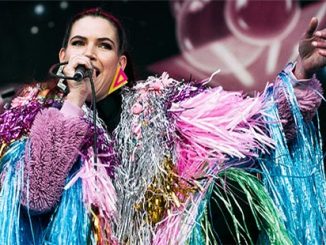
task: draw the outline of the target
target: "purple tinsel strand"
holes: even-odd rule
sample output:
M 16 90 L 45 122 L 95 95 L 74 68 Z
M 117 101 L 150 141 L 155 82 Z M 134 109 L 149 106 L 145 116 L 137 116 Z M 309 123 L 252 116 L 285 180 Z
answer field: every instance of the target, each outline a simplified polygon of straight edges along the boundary
M 177 103 L 179 102 L 195 96 L 201 93 L 207 89 L 208 88 L 201 83 L 200 83 L 192 81 L 185 81 L 180 83 L 174 84 L 174 85 L 168 93 L 167 92 L 165 103 L 165 107 L 167 112 L 167 116 L 168 120 L 172 123 L 169 125 L 174 125 L 173 121 L 174 119 L 174 115 L 172 115 L 169 111 L 172 105 L 172 103 Z M 171 147 L 175 144 L 175 140 L 173 136 L 172 138 L 172 135 L 183 138 L 182 137 L 182 136 L 178 134 L 174 134 L 175 130 L 170 128 L 169 130 L 170 132 L 170 140 L 167 140 L 167 144 Z
M 25 105 L 21 106 L 17 106 L 9 109 L 0 115 L 0 144 L 4 143 L 8 144 L 15 140 L 17 140 L 23 136 L 28 134 L 32 125 L 36 115 L 41 109 L 49 107 L 54 107 L 60 109 L 62 105 L 62 102 L 54 99 L 48 99 L 44 101 L 35 98 Z M 113 149 L 113 142 L 108 142 L 105 137 L 105 131 L 102 129 L 98 129 L 99 136 L 97 144 L 98 148 L 98 152 L 100 159 L 104 162 L 110 162 L 112 167 L 108 168 L 108 174 L 113 177 L 113 167 L 117 165 L 117 161 L 118 162 Z M 93 142 L 92 144 L 94 130 L 93 126 L 90 126 L 90 129 L 84 143 L 85 143 L 82 152 L 86 153 L 88 148 L 92 146 Z
M 119 163 L 116 152 L 114 149 L 114 142 L 113 140 L 107 140 L 106 136 L 104 135 L 108 133 L 102 128 L 98 128 L 97 131 L 98 135 L 97 142 L 98 156 L 103 163 L 110 163 L 110 167 L 106 168 L 108 175 L 113 178 L 114 174 L 114 169 L 118 164 Z M 91 122 L 87 121 L 87 122 L 90 126 L 84 141 L 83 144 L 81 151 L 83 155 L 88 157 L 90 156 L 87 156 L 88 149 L 93 146 L 93 141 L 94 127 Z M 112 139 L 111 135 L 109 135 L 111 139 Z
M 26 105 L 12 108 L 7 110 L 2 114 L 0 116 L 0 143 L 4 143 L 9 144 L 12 140 L 16 140 L 23 136 L 23 135 L 28 133 L 31 127 L 35 117 L 37 113 L 41 110 L 43 106 L 37 101 L 32 101 Z
M 184 82 L 177 86 L 176 86 L 170 97 L 169 101 L 176 103 L 195 96 L 201 93 L 207 89 L 208 88 L 200 83 L 192 82 Z
M 22 137 L 24 135 L 29 133 L 31 127 L 35 117 L 42 108 L 53 107 L 60 109 L 62 106 L 62 95 L 58 94 L 55 98 L 45 98 L 38 95 L 38 91 L 36 94 L 35 91 L 31 98 L 27 98 L 30 94 L 27 95 L 27 97 L 20 97 L 30 101 L 27 103 L 22 103 L 24 104 L 7 109 L 4 113 L 0 115 L 0 144 L 4 143 L 7 144 Z

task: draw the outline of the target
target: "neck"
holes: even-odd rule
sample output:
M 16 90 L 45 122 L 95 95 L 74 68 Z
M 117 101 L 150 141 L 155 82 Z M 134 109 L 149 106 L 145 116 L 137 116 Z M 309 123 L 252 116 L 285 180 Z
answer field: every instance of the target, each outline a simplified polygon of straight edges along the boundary
M 110 132 L 111 132 L 116 128 L 120 121 L 121 108 L 122 100 L 120 93 L 120 90 L 118 90 L 97 103 L 96 105 L 98 112 L 99 117 L 104 121 L 109 131 Z

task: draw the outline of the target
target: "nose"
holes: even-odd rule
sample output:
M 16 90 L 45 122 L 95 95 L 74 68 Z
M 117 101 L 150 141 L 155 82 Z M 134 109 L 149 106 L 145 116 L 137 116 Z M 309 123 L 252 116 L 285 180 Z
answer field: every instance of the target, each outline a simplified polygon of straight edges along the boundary
M 84 51 L 83 55 L 84 55 L 90 59 L 91 60 L 96 60 L 95 46 L 91 44 L 90 44 L 88 45 L 87 45 L 85 50 Z

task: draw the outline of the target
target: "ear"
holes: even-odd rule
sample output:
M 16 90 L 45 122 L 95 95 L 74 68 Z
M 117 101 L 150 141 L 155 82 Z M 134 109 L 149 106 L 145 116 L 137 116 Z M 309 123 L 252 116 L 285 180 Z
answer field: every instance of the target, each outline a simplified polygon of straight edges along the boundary
M 123 56 L 120 56 L 119 60 L 119 64 L 122 69 L 124 70 L 127 64 L 127 57 L 125 55 L 121 55 Z
M 63 48 L 61 48 L 59 52 L 59 58 L 60 62 L 64 62 L 65 60 L 66 54 L 66 50 Z

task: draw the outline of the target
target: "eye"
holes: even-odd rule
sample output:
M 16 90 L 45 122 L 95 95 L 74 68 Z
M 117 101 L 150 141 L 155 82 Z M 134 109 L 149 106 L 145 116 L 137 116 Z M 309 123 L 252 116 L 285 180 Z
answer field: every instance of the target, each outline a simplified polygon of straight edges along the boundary
M 81 40 L 75 40 L 71 42 L 71 45 L 74 46 L 81 46 L 85 43 Z
M 100 43 L 99 46 L 101 48 L 109 50 L 112 50 L 112 45 L 109 43 Z

